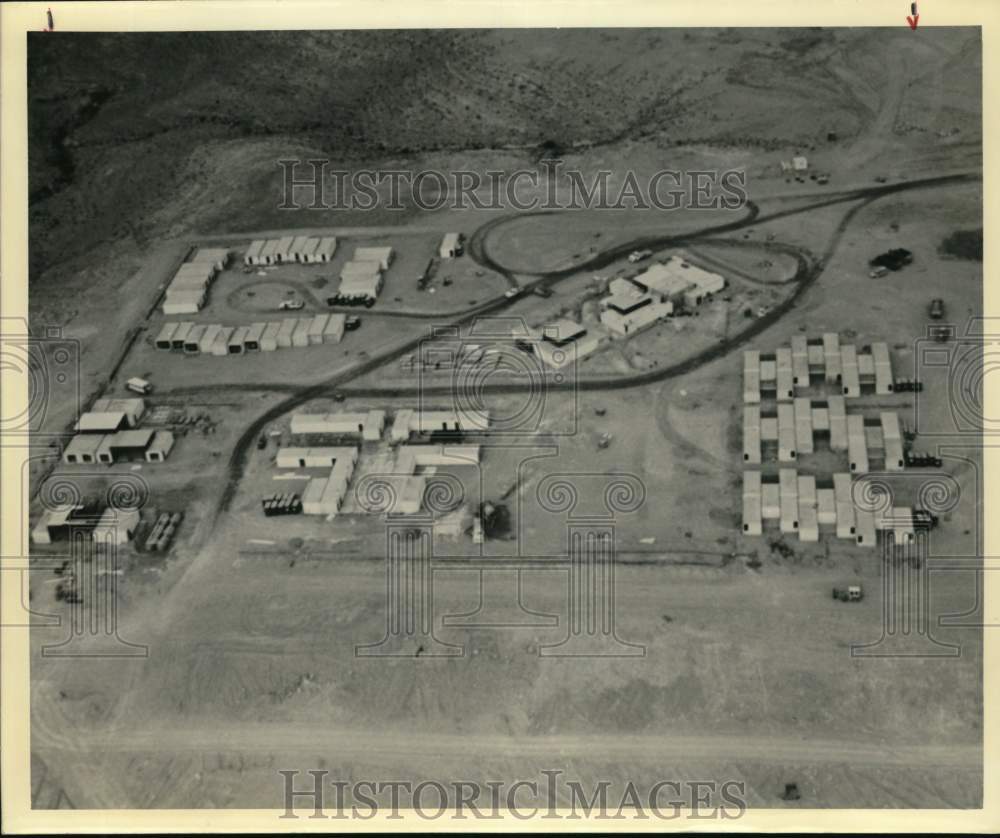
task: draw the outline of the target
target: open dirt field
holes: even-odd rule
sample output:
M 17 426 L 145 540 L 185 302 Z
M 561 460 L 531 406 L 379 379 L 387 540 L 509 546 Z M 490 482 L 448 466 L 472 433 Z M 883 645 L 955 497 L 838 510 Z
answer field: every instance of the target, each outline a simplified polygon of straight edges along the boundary
M 974 30 L 936 29 L 918 41 L 880 32 L 746 30 L 387 33 L 375 51 L 368 33 L 295 33 L 302 60 L 296 89 L 323 99 L 313 115 L 257 80 L 271 70 L 282 80 L 291 33 L 258 33 L 254 47 L 203 32 L 178 49 L 172 35 L 125 37 L 59 54 L 32 42 L 37 67 L 61 67 L 77 95 L 56 95 L 46 74 L 32 82 L 32 316 L 80 342 L 83 404 L 139 375 L 155 382 L 146 404 L 178 438 L 166 463 L 99 467 L 100 481 L 138 474 L 151 490 L 143 526 L 158 510 L 185 513 L 169 553 L 122 547 L 117 633 L 149 656 L 64 659 L 40 654 L 64 637 L 71 606 L 53 600 L 51 562 L 31 572 L 33 604 L 65 624 L 32 628 L 32 741 L 36 807 L 281 807 L 281 769 L 327 768 L 338 780 L 404 776 L 413 782 L 535 777 L 542 768 L 621 784 L 704 777 L 743 782 L 748 806 L 973 807 L 982 803 L 982 612 L 974 563 L 982 551 L 981 451 L 956 423 L 948 376 L 924 364 L 930 299 L 941 298 L 959 334 L 982 310 L 982 262 L 942 255 L 938 246 L 952 231 L 982 228 L 980 93 L 969 66 L 981 60 Z M 879 647 L 884 621 L 881 554 L 824 533 L 815 545 L 767 529 L 763 538 L 741 535 L 742 353 L 832 331 L 857 346 L 886 341 L 897 377 L 923 380 L 923 393 L 863 394 L 852 410 L 896 410 L 922 450 L 939 450 L 961 497 L 933 532 L 928 603 L 935 649 L 960 648 L 960 655 L 852 656 L 852 645 Z M 484 318 L 505 317 L 537 327 L 568 315 L 602 338 L 599 349 L 557 380 L 550 370 L 536 425 L 513 434 L 467 435 L 482 448 L 478 466 L 436 467 L 460 484 L 469 516 L 483 500 L 504 504 L 510 526 L 479 544 L 468 531 L 433 534 L 431 636 L 397 638 L 391 631 L 386 526 L 424 526 L 360 513 L 352 496 L 337 516 L 264 517 L 262 496 L 301 489 L 318 468 L 281 475 L 274 461 L 295 412 L 398 410 L 454 407 L 453 372 L 405 370 L 400 361 L 441 325 L 470 342 Z M 585 174 L 733 167 L 747 173 L 748 204 L 736 211 L 591 210 L 528 214 L 492 210 L 278 211 L 277 156 L 327 156 L 343 167 L 518 168 L 555 148 L 561 161 Z M 156 351 L 151 344 L 166 318 L 230 324 L 282 319 L 281 300 L 304 300 L 303 314 L 324 311 L 343 263 L 360 243 L 396 248 L 380 299 L 339 344 L 224 357 Z M 565 655 L 573 606 L 569 513 L 546 507 L 543 487 L 572 474 L 584 501 L 604 500 L 602 479 L 634 475 L 644 502 L 613 517 L 615 656 Z M 643 246 L 653 262 L 679 252 L 726 278 L 726 289 L 691 316 L 665 319 L 626 340 L 603 332 L 596 311 L 599 283 L 643 270 L 626 255 Z M 218 277 L 198 315 L 164 318 L 155 305 L 164 285 L 193 246 L 230 246 L 237 263 Z M 252 237 L 333 229 L 341 241 L 333 264 L 241 270 L 242 251 Z M 531 394 L 514 380 L 495 377 L 475 394 L 494 416 L 511 415 Z M 467 254 L 438 266 L 428 293 L 415 282 L 447 230 L 466 233 Z M 43 474 L 79 482 L 88 469 L 53 464 L 54 448 L 40 446 L 32 471 L 32 521 Z M 894 246 L 912 251 L 912 265 L 871 280 L 867 260 Z M 388 440 L 362 445 L 357 475 L 392 461 Z M 151 51 L 176 69 L 140 95 L 141 70 Z M 796 181 L 779 164 L 798 152 L 830 182 Z M 921 472 L 907 469 L 894 480 L 899 504 L 917 505 Z M 828 449 L 798 463 L 800 473 L 828 474 L 839 460 Z M 856 580 L 866 588 L 862 603 L 834 601 L 830 588 Z M 79 406 L 60 405 L 47 418 L 53 433 L 66 433 Z M 504 297 L 509 288 L 547 286 L 552 296 Z M 104 192 L 130 166 L 135 187 Z M 384 640 L 397 657 L 358 653 Z M 788 782 L 798 783 L 801 801 L 780 799 Z M 32 555 L 50 561 L 64 550 L 34 547 Z M 332 88 L 324 66 L 341 68 Z

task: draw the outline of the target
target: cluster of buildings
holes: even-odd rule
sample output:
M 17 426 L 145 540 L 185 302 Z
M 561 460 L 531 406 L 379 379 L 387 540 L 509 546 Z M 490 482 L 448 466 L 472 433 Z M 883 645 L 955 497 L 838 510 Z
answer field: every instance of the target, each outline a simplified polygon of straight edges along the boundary
M 274 351 L 280 348 L 305 347 L 315 345 L 340 343 L 344 335 L 346 318 L 344 314 L 322 313 L 314 316 L 286 318 L 280 321 L 258 322 L 245 326 L 227 326 L 216 324 L 197 324 L 190 321 L 165 323 L 154 342 L 156 348 L 165 351 L 182 351 L 189 354 L 236 355 L 259 351 Z
M 65 464 L 72 465 L 101 463 L 109 465 L 119 462 L 143 461 L 154 463 L 165 461 L 174 444 L 173 434 L 167 429 L 138 428 L 145 411 L 145 404 L 142 398 L 104 398 L 96 400 L 90 411 L 82 414 L 76 425 L 77 432 L 63 450 L 62 459 Z
M 324 263 L 332 260 L 337 249 L 337 241 L 335 237 L 286 236 L 278 239 L 253 240 L 244 255 L 244 263 L 249 266 L 266 266 L 284 263 Z
M 847 452 L 850 473 L 867 474 L 873 461 L 879 461 L 885 471 L 902 471 L 905 465 L 902 433 L 897 413 L 883 410 L 877 417 L 867 417 L 860 413 L 847 413 L 843 396 L 830 396 L 825 399 L 795 398 L 792 403 L 778 403 L 771 409 L 757 405 L 745 405 L 743 418 L 744 462 L 751 465 L 760 465 L 765 459 L 785 463 L 795 462 L 800 456 L 814 453 L 816 438 L 826 438 L 831 451 Z
M 886 510 L 870 510 L 858 507 L 853 498 L 852 476 L 847 473 L 833 473 L 832 485 L 818 486 L 816 476 L 800 474 L 794 469 L 781 468 L 776 476 L 762 476 L 759 471 L 744 471 L 743 494 L 743 531 L 745 535 L 761 536 L 763 531 L 763 521 L 777 520 L 782 534 L 797 534 L 802 542 L 818 542 L 822 526 L 826 527 L 840 539 L 849 540 L 862 547 L 875 548 L 878 533 L 892 533 L 897 544 L 914 541 L 917 516 L 911 507 L 892 507 Z
M 813 381 L 822 381 L 836 389 L 846 398 L 860 397 L 862 386 L 871 386 L 876 394 L 889 394 L 893 392 L 894 382 L 888 346 L 883 342 L 874 342 L 868 351 L 859 352 L 854 344 L 840 344 L 838 333 L 825 333 L 821 339 L 809 339 L 804 335 L 793 336 L 790 347 L 779 347 L 772 353 L 762 353 L 756 350 L 744 351 L 744 404 L 760 403 L 762 398 L 772 398 L 780 402 L 791 402 L 797 393 L 809 389 Z
M 654 264 L 644 272 L 633 278 L 618 277 L 609 282 L 609 294 L 600 301 L 600 319 L 603 325 L 615 334 L 624 336 L 633 334 L 674 313 L 681 307 L 690 310 L 700 305 L 725 288 L 725 280 L 722 276 L 705 270 L 693 264 L 685 256 L 673 255 L 666 262 Z
M 47 545 L 56 542 L 69 540 L 72 535 L 79 533 L 88 534 L 95 543 L 101 545 L 122 545 L 132 540 L 140 524 L 140 514 L 138 509 L 121 509 L 83 504 L 75 504 L 44 511 L 31 532 L 31 541 L 36 544 Z
M 488 428 L 489 414 L 467 414 L 450 411 L 424 411 L 405 409 L 397 412 L 389 432 L 389 441 L 395 446 L 390 453 L 372 466 L 380 484 L 379 492 L 389 492 L 393 500 L 390 508 L 384 511 L 393 514 L 414 514 L 421 511 L 428 481 L 437 467 L 479 464 L 479 445 L 406 444 L 412 436 L 442 431 L 455 432 L 483 431 Z M 279 469 L 322 469 L 326 474 L 310 477 L 301 496 L 303 513 L 332 517 L 341 512 L 358 463 L 359 445 L 342 443 L 337 445 L 284 447 L 277 452 L 276 464 Z M 381 441 L 386 425 L 386 412 L 374 409 L 363 412 L 297 413 L 292 416 L 290 430 L 293 436 L 359 437 L 364 443 Z
M 229 251 L 224 248 L 202 248 L 197 250 L 192 258 L 180 266 L 167 288 L 162 306 L 163 313 L 167 315 L 193 314 L 199 311 L 204 304 L 209 286 L 217 273 L 225 268 L 229 259 Z
M 846 455 L 847 471 L 833 475 L 833 487 L 817 488 L 814 475 L 798 475 L 794 469 L 780 467 L 776 479 L 756 470 L 744 471 L 743 532 L 748 535 L 762 535 L 762 521 L 779 520 L 781 533 L 798 533 L 801 541 L 818 541 L 820 525 L 836 526 L 837 537 L 854 539 L 859 546 L 874 546 L 877 531 L 894 530 L 898 541 L 912 531 L 912 513 L 902 507 L 880 517 L 856 508 L 851 497 L 852 475 L 864 475 L 875 465 L 886 471 L 902 471 L 905 467 L 903 436 L 896 411 L 882 411 L 870 417 L 860 412 L 848 412 L 846 399 L 859 397 L 863 386 L 878 394 L 891 394 L 895 387 L 887 344 L 874 342 L 868 351 L 858 352 L 854 345 L 841 345 L 838 333 L 828 333 L 812 341 L 803 336 L 792 337 L 790 346 L 778 347 L 772 354 L 751 350 L 744 352 L 743 462 L 750 467 L 772 462 L 793 463 L 817 450 L 817 440 L 825 440 L 830 450 Z M 835 391 L 816 398 L 815 388 Z
M 348 299 L 360 299 L 375 300 L 383 287 L 383 273 L 389 269 L 394 257 L 393 247 L 388 246 L 382 247 L 356 247 L 352 259 L 341 268 L 338 296 Z

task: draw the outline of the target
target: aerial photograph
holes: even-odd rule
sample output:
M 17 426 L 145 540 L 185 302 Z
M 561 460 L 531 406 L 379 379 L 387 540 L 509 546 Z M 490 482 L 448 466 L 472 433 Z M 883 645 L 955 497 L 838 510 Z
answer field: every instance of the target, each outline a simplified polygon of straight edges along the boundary
M 308 29 L 293 31 L 59 32 L 27 33 L 29 333 L 22 344 L 33 387 L 23 493 L 24 599 L 29 606 L 31 802 L 33 810 L 271 810 L 298 823 L 414 812 L 428 828 L 458 809 L 468 830 L 509 813 L 566 818 L 712 819 L 719 830 L 760 809 L 976 809 L 983 806 L 983 378 L 997 332 L 983 313 L 983 41 L 980 27 L 905 25 L 885 28 Z

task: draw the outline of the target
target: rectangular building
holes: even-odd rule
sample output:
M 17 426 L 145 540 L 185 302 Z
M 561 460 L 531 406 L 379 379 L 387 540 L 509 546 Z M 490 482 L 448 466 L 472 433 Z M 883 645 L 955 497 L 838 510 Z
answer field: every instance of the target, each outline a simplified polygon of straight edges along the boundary
M 744 410 L 743 435 L 744 447 L 744 463 L 757 465 L 761 463 L 761 438 L 760 429 L 761 420 L 759 405 L 745 405 Z
M 227 349 L 229 354 L 243 354 L 245 347 L 245 341 L 248 330 L 247 326 L 240 326 L 235 328 L 228 341 Z
M 776 361 L 776 397 L 778 401 L 791 401 L 794 396 L 791 350 L 784 347 L 780 347 L 775 351 Z
M 330 313 L 328 321 L 323 336 L 323 342 L 333 344 L 341 342 L 345 331 L 346 315 L 338 313 Z
M 769 482 L 761 484 L 761 514 L 763 520 L 779 520 L 781 517 L 780 488 L 778 483 Z
M 392 263 L 394 255 L 392 246 L 385 246 L 383 247 L 356 247 L 353 256 L 353 261 L 358 262 L 373 261 L 378 263 L 382 271 L 387 271 Z
M 848 451 L 849 469 L 853 474 L 866 474 L 869 470 L 869 465 L 867 453 L 867 447 L 863 416 L 859 414 L 848 414 L 847 419 Z
M 276 263 L 276 252 L 278 241 L 272 239 L 265 242 L 258 256 L 258 264 L 265 265 L 271 265 Z
M 161 350 L 172 350 L 172 337 L 179 324 L 175 321 L 164 323 L 154 342 L 156 349 Z
M 260 347 L 262 351 L 274 351 L 278 348 L 277 337 L 281 327 L 281 322 L 273 321 L 266 324 L 260 343 Z
M 875 366 L 875 385 L 877 394 L 888 394 L 894 391 L 894 383 L 889 352 L 886 342 L 876 342 L 871 345 Z
M 855 534 L 855 507 L 852 492 L 852 480 L 850 475 L 846 473 L 835 473 L 833 476 L 836 507 L 836 533 L 838 538 L 848 538 L 853 539 Z
M 259 264 L 259 257 L 265 243 L 263 240 L 253 240 L 248 247 L 244 255 L 244 263 L 249 266 L 255 265 Z
M 846 407 L 844 398 L 841 394 L 828 397 L 829 426 L 830 434 L 830 448 L 834 451 L 848 451 L 848 445 Z
M 264 322 L 257 322 L 250 325 L 247 329 L 244 341 L 245 351 L 260 351 L 262 338 L 267 324 Z
M 791 339 L 791 355 L 794 387 L 801 389 L 807 388 L 810 382 L 809 373 L 808 346 L 806 337 L 802 335 L 794 335 Z
M 105 438 L 105 434 L 95 433 L 75 435 L 63 451 L 63 462 L 67 464 L 92 464 L 97 462 L 97 451 L 102 445 Z
M 200 324 L 192 327 L 185 338 L 183 346 L 183 351 L 188 354 L 197 354 L 200 350 L 200 343 L 205 334 L 208 327 Z
M 744 404 L 759 404 L 761 399 L 760 392 L 761 388 L 760 357 L 760 352 L 756 350 L 747 350 L 743 352 L 744 364 L 744 371 L 743 375 L 744 387 Z
M 208 354 L 212 353 L 214 345 L 222 328 L 221 325 L 215 324 L 207 326 L 205 331 L 199 342 L 199 350 L 201 354 Z
M 835 525 L 837 522 L 837 510 L 835 490 L 830 488 L 817 489 L 816 495 L 817 497 L 817 521 L 819 525 Z
M 799 514 L 799 538 L 801 542 L 814 543 L 819 541 L 818 516 L 816 507 L 803 507 L 800 503 Z
M 841 346 L 842 385 L 844 397 L 855 398 L 860 396 L 860 385 L 856 349 L 854 345 L 846 344 Z
M 274 259 L 278 262 L 286 263 L 294 261 L 292 246 L 295 236 L 284 236 L 277 241 L 274 250 Z
M 811 402 L 809 398 L 797 397 L 793 403 L 794 408 L 795 442 L 797 456 L 803 454 L 810 454 L 814 452 Z
M 376 441 L 380 439 L 385 425 L 385 411 L 374 409 L 363 413 L 299 413 L 293 414 L 290 425 L 290 430 L 293 435 L 315 434 L 334 435 L 360 435 L 365 441 Z
M 876 547 L 876 536 L 875 521 L 873 513 L 869 511 L 858 508 L 855 512 L 855 535 L 857 545 L 870 548 Z
M 759 471 L 744 471 L 743 478 L 743 532 L 748 535 L 757 536 L 762 535 L 762 492 L 761 475 Z
M 797 532 L 799 527 L 798 510 L 797 477 L 795 469 L 779 469 L 780 531 L 785 534 Z
M 317 477 L 310 479 L 302 496 L 303 513 L 309 515 L 315 515 L 324 514 L 324 508 L 322 504 L 322 499 L 328 483 L 328 477 Z
M 127 397 L 123 398 L 109 397 L 95 399 L 90 412 L 97 413 L 124 413 L 126 421 L 126 427 L 133 428 L 137 426 L 145 413 L 145 403 L 142 397 Z
M 216 356 L 225 356 L 229 354 L 229 341 L 235 331 L 234 327 L 222 326 L 219 331 L 211 349 L 212 354 Z
M 276 336 L 276 344 L 278 348 L 290 348 L 292 345 L 293 334 L 297 326 L 297 320 L 294 318 L 285 318 L 281 323 Z
M 307 246 L 310 253 L 315 249 L 317 243 L 317 239 L 306 236 L 298 236 L 293 241 L 291 249 L 293 261 L 302 263 L 306 261 L 305 256 Z
M 308 332 L 308 340 L 310 344 L 319 345 L 323 343 L 324 339 L 324 334 L 327 327 L 330 315 L 325 313 L 319 313 L 313 318 L 310 324 Z
M 228 248 L 199 248 L 191 260 L 192 264 L 205 263 L 212 265 L 217 271 L 221 271 L 225 269 L 229 261 L 230 255 Z
M 173 292 L 163 301 L 162 310 L 164 315 L 173 316 L 197 313 L 202 307 L 204 300 L 204 291 L 195 289 Z
M 839 335 L 836 333 L 823 333 L 823 348 L 825 360 L 825 374 L 826 382 L 835 384 L 841 382 L 842 378 L 842 372 L 841 355 L 839 341 Z
M 337 239 L 331 236 L 321 238 L 311 254 L 313 261 L 322 263 L 326 263 L 332 261 L 336 252 L 337 246 Z
M 89 411 L 82 414 L 76 424 L 75 429 L 81 433 L 110 434 L 128 428 L 128 418 L 124 410 L 117 410 L 113 411 Z
M 170 430 L 160 429 L 155 431 L 148 447 L 145 451 L 145 458 L 147 462 L 164 462 L 171 451 L 174 444 L 174 436 Z
M 885 467 L 887 471 L 904 471 L 905 464 L 901 433 L 897 413 L 890 411 L 880 413 L 883 441 L 885 452 Z
M 310 331 L 313 320 L 311 317 L 298 318 L 298 319 L 292 335 L 292 346 L 299 348 L 310 346 Z
M 792 404 L 781 403 L 777 404 L 778 441 L 778 456 L 779 462 L 791 462 L 797 459 L 794 409 Z
M 183 350 L 187 337 L 191 330 L 196 325 L 191 321 L 185 321 L 177 324 L 177 328 L 174 332 L 172 337 L 171 348 L 175 350 Z
M 454 258 L 460 255 L 462 251 L 460 234 L 455 232 L 451 232 L 445 234 L 439 247 L 439 257 L 442 259 Z

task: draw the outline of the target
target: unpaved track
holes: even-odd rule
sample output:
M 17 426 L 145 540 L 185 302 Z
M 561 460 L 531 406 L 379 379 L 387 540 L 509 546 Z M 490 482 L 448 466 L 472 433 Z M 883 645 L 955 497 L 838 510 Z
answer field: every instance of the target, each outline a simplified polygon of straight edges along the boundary
M 885 746 L 864 742 L 829 741 L 774 737 L 754 737 L 643 735 L 588 736 L 568 735 L 525 738 L 493 735 L 447 734 L 420 734 L 389 730 L 381 732 L 337 729 L 281 723 L 250 724 L 202 723 L 194 727 L 185 720 L 176 726 L 144 724 L 141 729 L 130 731 L 94 728 L 74 733 L 70 747 L 65 735 L 49 739 L 44 728 L 37 729 L 33 747 L 44 753 L 58 752 L 69 747 L 89 753 L 147 751 L 167 752 L 256 751 L 271 753 L 289 751 L 304 753 L 326 751 L 344 759 L 362 759 L 376 756 L 420 760 L 430 757 L 466 758 L 473 760 L 520 757 L 599 758 L 613 762 L 700 760 L 746 760 L 771 763 L 868 765 L 872 766 L 980 768 L 983 750 L 977 745 L 921 746 Z

